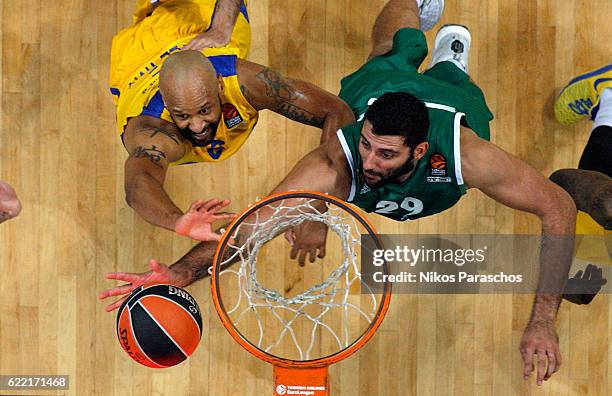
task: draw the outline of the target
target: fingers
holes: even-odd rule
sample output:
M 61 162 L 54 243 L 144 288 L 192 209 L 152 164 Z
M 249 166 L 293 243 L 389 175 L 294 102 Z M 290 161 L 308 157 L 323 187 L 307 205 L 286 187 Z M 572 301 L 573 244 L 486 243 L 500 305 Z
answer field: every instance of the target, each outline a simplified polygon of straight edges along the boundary
M 214 207 L 224 202 L 216 198 L 213 198 L 203 203 L 201 210 L 207 211 L 211 211 Z
M 103 299 L 114 296 L 123 295 L 131 292 L 135 287 L 131 284 L 121 286 L 117 287 L 100 292 L 98 297 L 102 300 Z
M 212 211 L 214 212 L 230 204 L 231 200 L 222 200 L 215 198 L 213 198 L 206 201 L 199 199 L 193 202 L 189 208 L 189 212 L 204 211 Z
M 325 244 L 319 248 L 319 252 L 317 257 L 321 258 L 321 259 L 325 257 L 326 253 L 326 249 Z
M 300 250 L 300 249 L 297 245 L 293 244 L 292 243 L 292 248 L 290 254 L 290 259 L 296 259 L 297 255 Z
M 117 280 L 126 282 L 131 283 L 137 281 L 141 275 L 141 274 L 132 273 L 120 272 L 112 272 L 106 274 L 105 277 L 107 279 Z
M 154 272 L 160 274 L 166 272 L 168 269 L 169 268 L 165 265 L 160 263 L 154 259 L 151 259 L 149 262 L 150 269 Z
M 221 201 L 217 199 L 218 202 L 209 209 L 208 210 L 216 214 L 225 214 L 223 213 L 216 213 L 218 212 L 223 208 L 229 205 L 231 201 L 227 199 L 222 201 Z
M 298 263 L 302 268 L 305 264 L 305 260 L 307 252 L 306 250 L 300 249 L 298 257 Z
M 196 49 L 197 44 L 195 39 L 194 39 L 182 48 L 182 50 L 192 50 Z
M 595 277 L 599 282 L 600 285 L 604 285 L 607 283 L 607 279 L 603 278 L 603 268 L 598 266 L 595 272 Z
M 206 239 L 203 239 L 203 241 L 214 241 L 219 242 L 221 239 L 222 235 L 219 234 L 214 232 L 212 232 L 207 235 Z
M 191 204 L 188 210 L 189 213 L 197 212 L 198 211 L 203 207 L 205 203 L 203 200 L 199 199 L 198 199 Z
M 109 312 L 119 308 L 127 298 L 128 297 L 125 297 L 111 304 L 106 307 L 105 308 L 106 311 Z
M 558 371 L 562 363 L 562 359 L 559 347 L 558 346 L 554 348 L 554 352 L 556 363 L 556 368 L 555 372 Z
M 526 347 L 521 347 L 521 352 L 524 364 L 523 373 L 524 380 L 527 380 L 532 371 L 536 371 L 536 382 L 538 386 L 542 385 L 543 381 L 547 381 L 555 373 L 559 370 L 562 361 L 560 352 L 557 345 L 549 343 L 546 344 L 542 343 L 540 345 L 536 346 L 531 345 Z M 534 363 L 534 356 L 536 360 Z
M 183 50 L 201 50 L 205 48 L 215 47 L 215 44 L 210 38 L 206 39 L 208 35 L 204 33 L 197 36 L 187 44 L 180 49 Z
M 585 272 L 585 278 L 589 279 L 597 273 L 597 267 L 592 264 L 589 263 L 585 269 L 584 274 Z
M 537 351 L 537 377 L 536 381 L 537 385 L 541 385 L 543 381 L 547 366 L 547 355 L 545 351 L 541 349 Z
M 533 360 L 534 350 L 532 347 L 528 347 L 521 350 L 522 355 L 524 363 L 523 374 L 524 379 L 527 380 L 533 370 Z
M 212 216 L 212 217 L 214 221 L 229 220 L 233 220 L 236 216 L 236 214 L 235 213 L 231 213 L 223 212 L 221 213 L 217 213 Z
M 318 254 L 316 248 L 311 248 L 309 249 L 305 248 L 301 248 L 293 244 L 290 254 L 291 259 L 297 259 L 299 265 L 304 266 L 308 258 L 309 263 L 314 263 L 317 257 L 320 258 L 324 258 L 326 253 L 324 248 L 318 249 Z
M 559 363 L 557 361 L 557 354 L 553 351 L 549 350 L 545 352 L 548 359 L 548 368 L 544 377 L 545 382 L 548 378 L 549 380 L 552 375 L 553 374 L 558 371 L 559 367 Z

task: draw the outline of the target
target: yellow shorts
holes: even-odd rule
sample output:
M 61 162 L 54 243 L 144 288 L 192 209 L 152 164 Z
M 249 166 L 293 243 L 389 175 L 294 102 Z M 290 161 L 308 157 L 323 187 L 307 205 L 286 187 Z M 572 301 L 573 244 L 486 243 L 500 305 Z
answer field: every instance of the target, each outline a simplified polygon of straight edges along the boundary
M 118 33 L 113 39 L 111 51 L 110 74 L 110 86 L 119 90 L 123 89 L 127 81 L 141 68 L 173 44 L 183 45 L 189 42 L 192 38 L 208 29 L 214 16 L 216 0 L 168 0 L 153 8 L 149 0 L 139 0 L 134 16 L 134 24 Z M 223 49 L 223 54 L 233 53 L 240 58 L 246 58 L 250 46 L 251 34 L 245 2 L 243 0 L 230 41 Z M 214 49 L 207 49 L 207 55 L 214 55 Z
M 588 215 L 587 213 L 579 211 L 577 216 L 576 229 L 575 256 L 577 259 L 596 264 L 600 264 L 612 265 L 612 232 L 606 230 Z

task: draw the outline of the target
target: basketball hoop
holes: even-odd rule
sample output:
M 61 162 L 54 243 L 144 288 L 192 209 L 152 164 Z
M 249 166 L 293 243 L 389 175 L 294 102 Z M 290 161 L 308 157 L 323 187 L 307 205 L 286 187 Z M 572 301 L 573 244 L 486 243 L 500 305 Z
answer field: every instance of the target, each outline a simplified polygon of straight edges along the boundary
M 346 358 L 365 345 L 381 324 L 389 305 L 392 285 L 385 283 L 381 294 L 375 294 L 361 278 L 359 258 L 362 234 L 370 234 L 379 249 L 382 245 L 373 226 L 353 206 L 326 194 L 304 191 L 297 191 L 273 195 L 257 202 L 246 210 L 231 223 L 218 245 L 213 262 L 211 284 L 214 304 L 224 326 L 233 338 L 250 353 L 274 366 L 274 395 L 295 394 L 317 396 L 329 396 L 328 366 Z M 302 267 L 288 257 L 290 246 L 281 236 L 288 230 L 311 225 L 320 230 L 328 229 L 326 258 Z M 386 263 L 380 268 L 385 274 L 390 272 Z

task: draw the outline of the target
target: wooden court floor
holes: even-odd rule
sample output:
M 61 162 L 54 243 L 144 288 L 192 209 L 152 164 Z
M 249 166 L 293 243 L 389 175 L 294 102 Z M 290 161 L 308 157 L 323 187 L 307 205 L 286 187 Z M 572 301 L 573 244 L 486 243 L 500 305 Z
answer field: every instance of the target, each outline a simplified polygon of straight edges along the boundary
M 271 368 L 243 351 L 226 333 L 211 305 L 208 279 L 189 288 L 203 309 L 205 334 L 195 355 L 179 367 L 156 371 L 136 365 L 121 351 L 114 333 L 114 315 L 105 312 L 95 293 L 113 285 L 102 277 L 108 271 L 143 271 L 150 257 L 171 264 L 192 245 L 189 240 L 155 229 L 137 217 L 124 201 L 122 165 L 127 155 L 114 131 L 114 108 L 107 86 L 110 44 L 113 34 L 130 23 L 133 0 L 0 0 L 2 15 L 0 34 L 1 57 L 0 178 L 13 184 L 24 205 L 21 216 L 0 226 L 0 374 L 69 374 L 71 390 L 60 392 L 26 392 L 32 394 L 105 395 L 271 395 Z M 395 296 L 387 318 L 375 339 L 356 355 L 332 368 L 333 395 L 612 395 L 612 302 L 609 296 L 599 296 L 589 307 L 562 305 L 557 323 L 564 366 L 541 389 L 522 379 L 518 344 L 531 307 L 531 296 L 418 296 Z M 448 0 L 442 23 L 461 23 L 470 27 L 473 39 L 469 73 L 482 88 L 496 118 L 492 124 L 493 141 L 547 175 L 557 168 L 576 166 L 590 129 L 586 122 L 570 128 L 557 125 L 551 115 L 552 96 L 572 76 L 611 62 L 612 0 Z M 291 77 L 308 80 L 337 93 L 340 78 L 359 67 L 368 53 L 371 26 L 384 0 L 252 0 L 248 6 L 254 35 L 250 59 L 268 65 Z M 316 146 L 319 132 L 263 111 L 255 133 L 237 155 L 218 165 L 192 165 L 170 170 L 166 188 L 182 209 L 197 198 L 221 197 L 233 199 L 231 209 L 238 211 L 271 189 L 300 157 Z M 388 233 L 538 233 L 538 219 L 505 208 L 473 190 L 453 210 L 416 222 L 396 223 L 371 216 L 379 230 Z M 427 34 L 430 44 L 435 32 Z

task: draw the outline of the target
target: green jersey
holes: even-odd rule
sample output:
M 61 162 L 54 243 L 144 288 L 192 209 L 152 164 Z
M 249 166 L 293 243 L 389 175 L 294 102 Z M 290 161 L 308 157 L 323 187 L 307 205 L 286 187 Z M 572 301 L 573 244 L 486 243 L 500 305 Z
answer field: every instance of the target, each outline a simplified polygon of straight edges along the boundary
M 427 54 L 426 42 L 421 32 L 414 29 L 402 29 L 395 35 L 393 49 L 387 54 L 372 59 L 356 72 L 343 79 L 339 96 L 351 107 L 357 119 L 357 123 L 342 128 L 337 134 L 351 168 L 352 182 L 348 200 L 367 211 L 376 213 L 401 221 L 418 218 L 438 213 L 453 206 L 466 191 L 461 171 L 460 126 L 466 125 L 482 138 L 490 140 L 489 122 L 493 117 L 479 88 L 469 81 L 469 76 L 449 62 L 441 62 L 424 73 L 417 73 L 418 64 Z M 426 154 L 418 162 L 410 177 L 402 183 L 388 183 L 379 188 L 371 188 L 364 182 L 362 164 L 358 148 L 364 116 L 368 106 L 380 96 L 388 92 L 407 92 L 422 100 L 428 108 L 430 124 L 427 137 L 429 148 Z
M 368 212 L 374 212 L 399 221 L 403 221 L 431 215 L 447 209 L 456 203 L 466 190 L 461 173 L 460 156 L 455 156 L 455 151 L 459 145 L 459 123 L 463 113 L 451 113 L 445 110 L 430 110 L 430 112 L 446 112 L 435 117 L 434 124 L 456 124 L 457 132 L 452 131 L 430 134 L 428 138 L 429 148 L 426 154 L 418 162 L 410 177 L 402 183 L 388 183 L 378 188 L 370 188 L 363 179 L 362 161 L 359 152 L 359 144 L 363 122 L 359 122 L 343 128 L 337 132 L 338 136 L 351 169 L 352 181 L 348 201 L 355 204 Z

